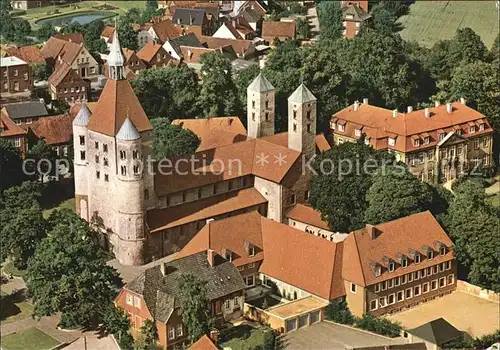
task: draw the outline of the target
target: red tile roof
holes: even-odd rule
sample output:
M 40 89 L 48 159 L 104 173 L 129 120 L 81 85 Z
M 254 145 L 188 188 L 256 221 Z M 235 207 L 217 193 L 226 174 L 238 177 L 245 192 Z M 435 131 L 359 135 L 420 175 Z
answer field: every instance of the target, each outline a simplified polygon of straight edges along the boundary
M 205 44 L 208 48 L 215 49 L 219 49 L 227 46 L 231 46 L 237 54 L 244 55 L 249 49 L 253 45 L 251 40 L 242 40 L 223 38 L 219 38 L 207 36 L 200 36 L 200 43 Z
M 72 33 L 74 34 L 61 35 L 63 34 L 54 35 L 48 40 L 42 48 L 40 52 L 45 59 L 50 58 L 57 58 L 61 53 L 67 44 L 76 44 L 78 45 L 83 43 L 83 35 L 79 33 Z
M 188 46 L 180 46 L 181 51 L 183 58 L 185 62 L 194 63 L 199 63 L 202 55 L 219 51 L 219 50 L 207 48 L 194 47 Z
M 280 133 L 260 138 L 262 140 L 279 145 L 285 147 L 289 146 L 288 145 L 288 132 L 284 132 Z M 324 136 L 324 134 L 318 134 L 315 139 L 316 147 L 319 152 L 323 152 L 327 150 L 331 149 L 331 147 L 326 140 Z
M 217 350 L 220 349 L 216 346 L 215 346 L 211 339 L 206 335 L 204 335 L 190 347 L 189 350 Z
M 163 46 L 159 44 L 155 44 L 153 41 L 149 42 L 145 45 L 138 51 L 136 55 L 142 60 L 146 62 L 150 63 L 158 52 L 162 47 Z
M 112 37 L 113 34 L 115 30 L 114 26 L 106 25 L 103 30 L 101 34 L 101 37 L 105 37 L 108 38 Z
M 188 129 L 194 133 L 202 140 L 206 138 L 214 129 L 221 130 L 229 131 L 234 133 L 246 135 L 247 131 L 238 117 L 214 117 L 210 118 L 190 119 L 177 119 L 171 122 L 174 125 L 178 125 L 185 129 Z
M 154 31 L 158 37 L 161 43 L 164 43 L 169 40 L 172 39 L 179 37 L 181 35 L 180 31 L 176 28 L 170 19 L 168 19 L 161 22 L 154 24 L 152 27 Z
M 264 21 L 262 25 L 262 37 L 267 38 L 274 38 L 276 37 L 281 38 L 286 37 L 291 38 L 295 38 L 296 32 L 296 27 L 295 22 L 268 21 Z
M 321 217 L 321 213 L 312 208 L 312 207 L 301 204 L 296 204 L 286 215 L 287 218 L 317 227 L 326 230 L 330 231 L 328 224 L 324 221 L 323 221 Z
M 424 268 L 437 263 L 453 259 L 452 243 L 448 236 L 430 212 L 427 211 L 374 226 L 377 231 L 376 238 L 372 239 L 367 228 L 352 232 L 344 241 L 344 257 L 342 277 L 347 280 L 362 286 L 370 285 Z M 411 263 L 405 268 L 397 267 L 394 272 L 388 273 L 387 268 L 388 262 L 384 260 L 384 256 L 397 261 L 398 254 L 410 256 L 410 248 L 421 254 L 421 263 L 417 264 Z M 433 248 L 436 242 L 440 242 L 447 246 L 447 252 L 443 257 L 436 251 L 432 260 L 427 259 L 422 247 L 426 246 Z M 382 276 L 376 277 L 372 266 L 375 262 L 383 267 Z
M 9 47 L 6 52 L 8 56 L 15 56 L 28 63 L 45 63 L 44 57 L 41 52 L 41 50 L 38 46 L 32 45 L 31 46 Z
M 4 108 L 0 113 L 0 137 L 5 137 L 21 135 L 25 135 L 27 132 L 19 126 L 15 124 L 15 123 L 9 116 L 4 113 Z
M 106 84 L 96 105 L 93 109 L 93 113 L 88 125 L 88 129 L 94 131 L 111 136 L 115 136 L 120 129 L 124 121 L 127 117 L 131 120 L 139 132 L 152 130 L 152 126 L 130 84 L 127 80 L 114 80 L 108 79 Z
M 43 138 L 47 144 L 51 145 L 68 143 L 71 142 L 73 133 L 72 132 L 72 125 L 73 117 L 68 114 L 60 115 L 44 117 L 40 118 L 31 125 L 30 127 L 36 136 L 41 139 Z
M 58 38 L 57 39 L 75 43 L 80 44 L 84 42 L 84 39 L 83 34 L 79 33 L 72 33 L 68 34 L 57 34 L 53 35 L 54 38 Z
M 173 207 L 169 207 L 164 209 L 155 209 L 147 211 L 147 223 L 151 232 L 155 232 L 197 221 L 204 220 L 235 211 L 259 205 L 267 202 L 265 198 L 254 188 L 249 188 L 227 193 L 218 196 L 214 196 Z

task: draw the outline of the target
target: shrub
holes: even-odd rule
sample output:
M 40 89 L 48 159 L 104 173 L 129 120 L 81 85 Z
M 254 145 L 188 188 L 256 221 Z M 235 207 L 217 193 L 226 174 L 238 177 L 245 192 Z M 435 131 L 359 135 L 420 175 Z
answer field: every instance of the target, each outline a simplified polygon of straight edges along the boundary
M 266 329 L 268 330 L 265 330 L 263 342 L 263 349 L 266 350 L 274 350 L 276 347 L 276 339 L 274 331 L 270 328 Z
M 472 337 L 464 331 L 461 336 L 453 340 L 441 345 L 442 350 L 443 349 L 462 349 L 473 348 L 474 346 L 474 341 Z
M 401 326 L 397 323 L 395 323 L 387 319 L 383 318 L 379 318 L 366 314 L 362 317 L 356 319 L 355 324 L 359 328 L 379 334 L 391 337 L 396 337 L 400 336 L 401 330 Z
M 485 349 L 495 343 L 500 342 L 500 329 L 494 333 L 485 335 L 479 338 L 474 339 L 474 346 L 478 348 L 479 349 Z
M 349 310 L 345 299 L 339 300 L 337 299 L 329 304 L 326 309 L 326 315 L 328 319 L 334 322 L 344 324 L 348 324 L 352 325 L 355 321 L 355 318 Z

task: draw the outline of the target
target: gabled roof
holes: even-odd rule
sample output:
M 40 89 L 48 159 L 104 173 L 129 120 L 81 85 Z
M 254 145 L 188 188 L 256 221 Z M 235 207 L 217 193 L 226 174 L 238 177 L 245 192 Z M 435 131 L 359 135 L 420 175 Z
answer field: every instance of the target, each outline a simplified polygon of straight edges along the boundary
M 268 21 L 264 21 L 262 25 L 262 37 L 268 38 L 281 37 L 295 38 L 296 34 L 296 27 L 295 22 Z
M 73 62 L 77 57 L 83 47 L 83 44 L 79 44 L 71 42 L 67 42 L 63 48 L 60 53 L 62 55 L 61 57 L 62 61 L 69 63 L 67 64 L 72 64 Z
M 162 45 L 158 44 L 153 43 L 155 42 L 150 41 L 139 50 L 136 55 L 142 60 L 149 63 L 153 60 L 155 56 L 162 47 Z
M 262 19 L 262 15 L 260 13 L 253 9 L 249 7 L 246 7 L 241 13 L 242 16 L 249 22 L 250 22 L 254 23 L 259 21 Z
M 342 7 L 343 19 L 346 20 L 352 20 L 357 22 L 361 22 L 371 18 L 370 14 L 366 12 L 356 4 L 349 4 L 349 5 L 343 8 Z M 353 16 L 353 18 L 347 18 L 347 14 Z
M 200 40 L 206 47 L 214 49 L 218 49 L 224 47 L 231 46 L 237 54 L 244 55 L 254 46 L 251 40 L 235 39 L 223 38 L 219 38 L 211 36 L 201 36 Z
M 181 48 L 179 47 L 183 46 L 198 47 L 202 47 L 200 41 L 197 36 L 193 33 L 189 33 L 189 34 L 181 36 L 177 38 L 174 38 L 168 41 L 172 47 L 173 49 L 179 56 L 182 55 Z
M 110 38 L 113 34 L 115 30 L 114 26 L 109 25 L 105 25 L 103 30 L 101 34 L 102 37 Z
M 203 24 L 205 17 L 205 10 L 196 8 L 195 9 L 191 8 L 177 8 L 172 19 L 172 23 L 182 25 L 189 25 L 187 26 L 193 25 L 200 26 Z
M 436 345 L 440 346 L 461 336 L 463 333 L 448 322 L 442 318 L 438 318 L 438 319 L 431 321 L 416 328 L 406 331 L 409 333 L 417 337 Z
M 71 34 L 63 35 L 61 34 L 53 35 L 44 45 L 41 50 L 41 53 L 45 59 L 50 58 L 57 58 L 57 56 L 61 54 L 63 50 L 68 43 L 78 45 L 83 43 L 83 35 L 79 33 L 75 33 Z
M 196 134 L 202 141 L 208 137 L 211 132 L 215 129 L 218 131 L 223 130 L 239 134 L 247 135 L 247 132 L 241 121 L 238 117 L 213 117 L 211 118 L 189 119 L 177 119 L 172 121 L 172 125 L 178 125 L 185 129 L 189 130 Z
M 291 219 L 320 228 L 326 230 L 330 231 L 328 224 L 324 221 L 323 221 L 321 217 L 321 213 L 312 208 L 312 207 L 301 204 L 297 204 L 291 208 L 286 215 L 286 217 Z
M 207 258 L 207 252 L 202 252 L 164 263 L 166 274 L 162 274 L 160 265 L 149 268 L 124 287 L 127 290 L 142 295 L 149 311 L 157 321 L 167 322 L 173 311 L 180 306 L 178 283 L 180 277 L 187 274 L 191 274 L 196 276 L 206 282 L 207 294 L 208 299 L 212 301 L 245 289 L 246 285 L 235 266 L 220 256 L 215 254 L 213 267 L 210 265 Z
M 21 135 L 25 135 L 27 132 L 22 128 L 18 125 L 16 125 L 14 121 L 7 115 L 2 111 L 0 114 L 0 137 L 5 137 Z
M 130 84 L 127 80 L 114 80 L 108 79 L 97 103 L 93 109 L 93 113 L 88 125 L 89 130 L 94 131 L 111 136 L 116 136 L 127 116 L 132 121 L 139 132 L 147 131 L 153 129 L 143 109 Z
M 250 91 L 259 93 L 271 91 L 275 90 L 274 86 L 270 83 L 262 73 L 258 73 L 260 74 L 252 81 L 252 83 L 248 86 L 247 91 Z
M 48 112 L 45 106 L 45 104 L 39 101 L 29 101 L 27 102 L 23 102 L 7 104 L 4 105 L 5 110 L 11 119 L 12 118 L 13 120 L 17 119 L 35 117 L 40 117 L 47 116 Z
M 72 67 L 67 63 L 65 62 L 61 62 L 63 63 L 58 64 L 53 72 L 48 79 L 49 84 L 56 86 L 58 86 L 65 79 L 68 74 L 71 74 L 73 71 Z M 78 74 L 74 73 L 73 78 L 79 81 L 83 80 L 82 79 Z
M 75 43 L 80 44 L 84 42 L 84 38 L 82 33 L 71 33 L 69 34 L 55 34 L 51 37 L 53 37 L 57 39 L 62 40 L 67 42 L 71 42 Z
M 131 141 L 136 140 L 140 138 L 140 135 L 133 123 L 132 123 L 128 117 L 127 117 L 123 123 L 119 131 L 116 136 L 116 139 L 124 141 Z
M 180 48 L 181 54 L 185 61 L 185 62 L 194 63 L 199 63 L 202 55 L 209 53 L 220 52 L 220 50 L 206 48 L 204 47 L 203 47 L 202 47 L 180 46 Z
M 192 345 L 189 348 L 189 350 L 217 350 L 219 349 L 212 341 L 207 335 L 204 335 Z
M 44 139 L 48 145 L 53 145 L 69 143 L 71 142 L 73 133 L 72 128 L 72 116 L 68 114 L 63 115 L 49 116 L 36 120 L 30 127 L 35 135 L 40 139 Z
M 27 63 L 21 59 L 17 57 L 9 56 L 11 57 L 0 57 L 0 67 L 8 67 L 13 66 L 26 65 Z
M 171 39 L 179 37 L 181 35 L 180 31 L 176 28 L 170 19 L 168 19 L 161 22 L 157 23 L 152 26 L 152 28 L 158 37 L 161 43 L 163 43 Z
M 45 63 L 45 60 L 43 56 L 39 47 L 34 45 L 28 45 L 30 46 L 13 47 L 9 47 L 6 51 L 8 56 L 15 56 L 26 62 L 31 63 Z
M 290 102 L 301 103 L 305 103 L 309 102 L 316 101 L 316 98 L 306 86 L 302 83 L 292 94 L 288 99 Z

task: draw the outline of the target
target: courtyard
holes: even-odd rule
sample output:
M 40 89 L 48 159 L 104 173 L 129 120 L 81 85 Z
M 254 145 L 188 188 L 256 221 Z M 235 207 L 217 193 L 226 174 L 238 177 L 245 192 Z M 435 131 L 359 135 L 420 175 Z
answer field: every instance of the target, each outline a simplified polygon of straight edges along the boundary
M 475 337 L 479 337 L 483 335 L 492 333 L 497 330 L 500 323 L 499 304 L 494 302 L 471 295 L 460 291 L 457 291 L 450 294 L 388 317 L 390 320 L 399 322 L 407 329 L 412 329 L 435 319 L 442 317 L 458 329 L 466 332 Z

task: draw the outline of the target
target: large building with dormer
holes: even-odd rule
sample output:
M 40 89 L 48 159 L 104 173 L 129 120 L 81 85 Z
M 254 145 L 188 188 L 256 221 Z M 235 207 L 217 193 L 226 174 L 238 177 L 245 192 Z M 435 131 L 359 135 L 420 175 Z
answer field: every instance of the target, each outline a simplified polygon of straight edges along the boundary
M 265 217 L 280 222 L 287 222 L 286 214 L 296 203 L 307 203 L 310 190 L 310 175 L 302 165 L 328 144 L 323 135 L 316 135 L 317 102 L 311 92 L 302 83 L 288 99 L 288 132 L 276 134 L 274 129 L 275 111 L 275 89 L 261 73 L 248 87 L 248 135 L 241 135 L 228 128 L 213 128 L 206 137 L 210 142 L 192 156 L 151 161 L 152 127 L 129 83 L 124 76 L 125 59 L 115 30 L 108 61 L 109 78 L 96 105 L 90 110 L 83 104 L 73 123 L 76 209 L 79 215 L 106 234 L 111 249 L 122 264 L 137 265 L 169 255 L 182 249 L 208 222 L 255 210 Z

